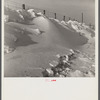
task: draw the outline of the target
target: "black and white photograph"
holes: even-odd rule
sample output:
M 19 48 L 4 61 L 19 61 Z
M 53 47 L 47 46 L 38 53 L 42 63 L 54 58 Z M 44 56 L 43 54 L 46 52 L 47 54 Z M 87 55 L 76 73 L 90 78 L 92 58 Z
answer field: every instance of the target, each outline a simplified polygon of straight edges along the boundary
M 3 45 L 4 52 L 3 50 L 4 56 L 4 77 L 35 77 L 39 78 L 52 77 L 61 78 L 82 77 L 80 78 L 87 77 L 95 77 L 96 73 L 96 68 L 97 66 L 95 64 L 96 60 L 96 47 L 97 43 L 95 38 L 98 33 L 96 33 L 96 28 L 97 28 L 96 24 L 95 7 L 95 1 L 97 0 L 4 0 L 4 13 L 3 17 L 4 27 L 4 47 Z

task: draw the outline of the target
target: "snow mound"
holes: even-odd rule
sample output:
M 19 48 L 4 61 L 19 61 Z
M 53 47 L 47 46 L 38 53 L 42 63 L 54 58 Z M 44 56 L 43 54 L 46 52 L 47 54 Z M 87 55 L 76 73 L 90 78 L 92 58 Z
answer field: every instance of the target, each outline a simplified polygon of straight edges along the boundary
M 38 16 L 45 16 L 40 12 L 39 12 L 35 14 Z
M 28 24 L 33 22 L 31 21 L 35 20 L 33 19 L 40 16 L 45 16 L 40 12 L 36 13 L 34 9 L 27 9 L 23 10 L 23 9 L 14 10 L 7 8 L 6 7 L 4 12 L 5 14 L 5 22 L 7 20 L 7 16 L 9 16 L 9 21 L 12 22 L 18 22 L 26 24 L 24 23 Z
M 8 15 L 4 15 L 4 22 L 8 22 L 9 20 L 9 16 Z
M 64 54 L 64 55 L 57 54 L 56 56 L 58 59 L 58 63 L 57 61 L 53 61 L 53 62 L 48 64 L 52 67 L 48 68 L 46 68 L 43 72 L 43 76 L 46 77 L 94 77 L 94 72 L 95 72 L 91 67 L 91 63 L 93 63 L 89 60 L 88 59 L 86 56 L 85 60 L 86 58 L 85 62 L 82 58 L 82 62 L 84 62 L 84 65 L 86 66 L 81 66 L 83 65 L 81 62 L 80 66 L 79 63 L 75 66 L 75 65 L 77 62 L 78 59 L 78 63 L 79 62 L 81 61 L 77 58 L 80 58 L 77 56 L 81 55 L 79 56 L 84 56 L 81 52 L 79 53 L 72 49 L 68 50 L 70 51 L 68 55 Z M 86 65 L 86 63 L 88 64 L 89 62 L 89 66 Z M 77 67 L 79 66 L 79 68 Z
M 66 21 L 67 25 L 69 25 L 75 30 L 77 31 L 75 32 L 79 32 L 83 29 L 82 24 L 76 21 L 72 21 L 70 19 L 67 23 Z
M 35 12 L 35 10 L 34 9 L 30 9 L 26 11 L 30 14 L 31 19 L 32 18 L 35 18 L 36 17 Z
M 84 31 L 87 31 L 91 33 L 92 31 L 92 33 L 95 32 L 94 30 L 89 27 L 89 26 L 84 23 L 81 23 L 77 21 L 68 20 L 70 21 L 66 22 L 66 24 L 73 28 L 76 32 L 81 32 L 82 33 L 83 32 L 84 34 Z
M 59 24 L 64 27 L 64 26 L 68 29 L 72 31 L 74 31 L 78 33 L 83 36 L 87 37 L 89 39 L 94 37 L 95 35 L 95 30 L 91 29 L 89 26 L 84 23 L 81 23 L 77 21 L 68 20 L 70 21 L 66 22 L 62 20 L 62 21 L 57 24 Z
M 51 20 L 56 22 L 62 26 L 64 27 L 64 26 L 68 29 L 74 31 L 78 32 L 76 33 L 87 33 L 85 32 L 91 33 L 92 37 L 95 35 L 95 31 L 89 27 L 89 26 L 84 23 L 79 23 L 81 22 L 69 20 L 68 22 L 63 21 L 65 20 L 59 21 L 58 19 L 50 18 Z M 82 35 L 84 34 L 79 34 Z M 86 35 L 87 34 L 85 34 L 85 35 Z
M 53 20 L 57 22 L 58 23 L 59 23 L 61 22 L 57 19 L 51 18 L 48 19 Z
M 6 13 L 5 15 L 7 15 L 5 19 L 7 19 L 9 16 L 10 21 L 15 21 L 13 22 L 5 23 L 6 27 L 5 28 L 5 45 L 4 49 L 5 53 L 9 53 L 13 51 L 15 48 L 19 47 L 20 51 L 19 49 L 18 54 L 22 49 L 22 53 L 25 49 L 25 53 L 30 54 L 30 55 L 26 56 L 29 57 L 31 62 L 32 62 L 32 67 L 35 66 L 42 66 L 40 67 L 48 66 L 48 64 L 54 69 L 52 70 L 51 68 L 47 69 L 45 69 L 47 76 L 54 77 L 64 77 L 69 76 L 74 77 L 78 77 L 82 76 L 83 78 L 83 74 L 82 70 L 89 66 L 87 65 L 91 63 L 86 62 L 89 60 L 85 59 L 79 59 L 79 57 L 78 56 L 76 60 L 76 55 L 72 57 L 70 55 L 74 54 L 74 52 L 71 48 L 70 50 L 71 54 L 69 52 L 69 59 L 66 50 L 67 47 L 70 46 L 70 47 L 75 46 L 78 50 L 77 46 L 83 46 L 86 42 L 87 44 L 87 38 L 79 35 L 77 32 L 82 32 L 80 31 L 89 27 L 85 27 L 85 24 L 82 25 L 82 24 L 76 21 L 69 21 L 68 23 L 64 21 L 60 21 L 57 19 L 52 18 L 52 21 L 53 19 L 55 23 L 52 22 L 47 19 L 49 18 L 39 17 L 37 16 L 42 16 L 42 13 L 37 13 L 33 10 L 35 9 L 29 9 L 27 10 L 10 10 L 10 13 Z M 59 59 L 60 55 L 58 54 L 63 53 L 64 54 L 63 57 L 64 57 L 63 62 L 65 64 L 65 68 L 64 66 L 58 66 L 59 64 L 60 63 L 54 60 L 53 61 L 52 63 L 49 63 L 54 54 L 56 55 L 56 52 L 58 55 L 57 56 Z M 89 72 L 84 76 L 92 76 L 92 74 L 93 73 Z M 37 62 L 38 61 L 35 60 L 40 59 L 38 63 L 33 63 L 33 59 Z M 39 54 L 39 57 L 36 56 L 36 57 L 33 56 L 34 54 L 36 55 L 36 53 Z M 39 30 L 44 30 L 42 31 L 46 33 L 41 35 L 41 31 Z M 70 30 L 67 30 L 68 29 L 61 27 L 63 26 L 69 28 Z M 35 24 L 30 25 L 29 23 L 31 22 Z M 74 59 L 73 62 L 68 62 L 73 59 Z M 26 60 L 25 60 L 22 62 L 26 64 Z M 84 68 L 79 68 L 83 66 L 87 66 Z M 31 54 L 33 54 L 31 59 L 30 57 L 31 55 Z M 43 51 L 43 53 L 42 57 L 40 54 L 42 54 Z M 24 22 L 24 24 L 22 24 L 20 23 Z M 72 30 L 73 28 L 74 32 L 73 31 L 69 31 Z M 27 24 L 26 26 L 25 24 L 26 22 Z M 40 35 L 40 36 L 36 36 L 36 35 Z M 33 26 L 36 25 L 37 27 Z M 60 60 L 59 60 L 60 62 L 62 61 Z M 90 48 L 89 51 L 90 53 Z M 46 53 L 44 53 L 45 52 L 46 50 Z M 8 28 L 7 26 L 8 24 Z M 68 46 L 67 45 L 68 42 Z M 73 71 L 72 69 L 73 67 Z
M 71 72 L 67 75 L 70 77 L 83 77 L 84 75 L 81 71 L 77 70 L 73 72 Z
M 20 17 L 21 18 L 24 20 L 24 18 L 22 14 L 19 12 L 22 10 L 16 10 Z
M 35 9 L 29 9 L 27 10 L 16 10 L 16 11 L 22 19 L 27 20 L 31 20 L 36 17 L 34 10 Z
M 61 21 L 61 24 L 66 25 L 67 25 L 65 21 Z
M 42 32 L 38 29 L 32 29 L 33 33 L 37 35 L 40 35 L 41 33 Z
M 4 46 L 4 53 L 6 54 L 10 53 L 14 51 L 14 48 L 10 48 L 9 46 L 5 45 Z

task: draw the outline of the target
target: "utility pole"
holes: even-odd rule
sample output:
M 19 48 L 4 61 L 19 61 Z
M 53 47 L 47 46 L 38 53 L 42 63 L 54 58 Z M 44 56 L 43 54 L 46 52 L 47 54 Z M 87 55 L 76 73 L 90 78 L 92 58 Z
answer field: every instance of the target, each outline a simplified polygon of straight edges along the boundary
M 22 4 L 22 9 L 26 10 L 25 9 L 25 4 Z
M 83 12 L 82 14 L 82 24 L 83 22 Z

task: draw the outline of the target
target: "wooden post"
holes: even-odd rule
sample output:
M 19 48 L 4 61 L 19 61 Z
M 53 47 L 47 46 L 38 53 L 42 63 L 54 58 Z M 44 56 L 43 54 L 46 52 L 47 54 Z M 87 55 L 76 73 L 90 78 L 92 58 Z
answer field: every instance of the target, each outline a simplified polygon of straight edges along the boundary
M 46 12 L 44 9 L 43 12 L 44 16 Z
M 54 13 L 55 17 L 56 20 L 56 13 Z
M 83 22 L 83 12 L 82 14 L 82 24 Z
M 91 26 L 91 23 L 89 25 L 91 29 L 92 24 Z
M 65 16 L 63 16 L 63 20 L 65 21 Z
M 71 19 L 69 16 L 69 21 Z
M 22 4 L 22 9 L 26 10 L 25 9 L 25 4 Z

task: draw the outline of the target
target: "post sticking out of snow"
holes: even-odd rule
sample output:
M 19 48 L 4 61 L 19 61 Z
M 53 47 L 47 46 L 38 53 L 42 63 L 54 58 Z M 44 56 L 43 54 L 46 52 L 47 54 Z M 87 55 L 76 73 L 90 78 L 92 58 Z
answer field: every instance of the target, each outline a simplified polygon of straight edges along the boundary
M 65 21 L 65 16 L 63 16 L 63 20 Z
M 56 20 L 56 13 L 54 13 L 55 17 Z
M 22 4 L 22 9 L 26 10 L 25 9 L 25 4 Z
M 43 14 L 45 15 L 45 12 L 47 11 L 43 10 Z
M 83 12 L 82 14 L 82 24 L 83 22 Z
M 69 16 L 69 21 L 71 19 Z
M 92 24 L 91 26 L 91 23 L 89 25 L 91 29 Z

